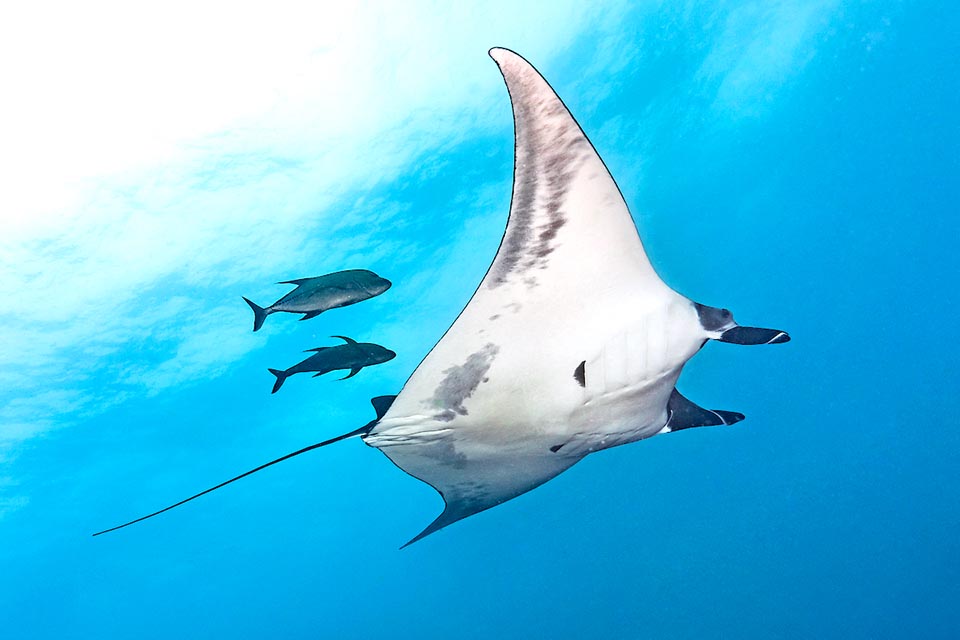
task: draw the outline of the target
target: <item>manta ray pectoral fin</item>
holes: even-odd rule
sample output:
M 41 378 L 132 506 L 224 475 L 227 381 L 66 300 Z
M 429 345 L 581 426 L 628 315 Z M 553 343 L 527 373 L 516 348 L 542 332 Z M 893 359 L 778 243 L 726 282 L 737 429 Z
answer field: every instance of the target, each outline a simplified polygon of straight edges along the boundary
M 472 458 L 468 455 L 457 456 L 455 448 L 448 450 L 444 448 L 446 461 L 440 461 L 427 467 L 420 467 L 418 477 L 429 478 L 428 484 L 435 488 L 444 500 L 444 508 L 441 514 L 422 531 L 400 548 L 408 546 L 452 524 L 513 499 L 545 483 L 580 460 L 583 456 L 564 456 L 543 452 L 517 457 L 502 453 L 493 453 L 491 458 Z M 396 464 L 398 455 L 404 447 L 388 447 L 385 452 Z M 425 445 L 435 452 L 438 442 L 434 441 Z M 423 445 L 412 444 L 414 450 Z M 499 469 L 510 469 L 502 474 Z
M 422 531 L 399 548 L 402 549 L 450 525 L 475 513 L 472 511 L 463 513 L 461 509 L 451 508 L 451 503 L 445 503 L 444 511 L 429 525 Z
M 302 321 L 311 319 L 321 314 L 323 312 L 321 311 L 311 311 L 306 313 L 298 320 Z
M 761 328 L 737 326 L 728 329 L 715 339 L 721 342 L 743 345 L 778 344 L 790 341 L 790 336 L 785 332 L 780 330 Z
M 340 380 L 344 380 L 350 378 L 354 376 L 361 371 L 363 367 L 362 366 L 360 367 L 356 367 L 352 369 L 350 373 L 346 376 L 342 378 L 340 378 Z
M 741 413 L 719 410 L 709 410 L 698 406 L 683 396 L 674 388 L 667 405 L 669 418 L 665 427 L 671 432 L 691 428 L 706 426 L 731 425 L 743 420 L 745 416 Z

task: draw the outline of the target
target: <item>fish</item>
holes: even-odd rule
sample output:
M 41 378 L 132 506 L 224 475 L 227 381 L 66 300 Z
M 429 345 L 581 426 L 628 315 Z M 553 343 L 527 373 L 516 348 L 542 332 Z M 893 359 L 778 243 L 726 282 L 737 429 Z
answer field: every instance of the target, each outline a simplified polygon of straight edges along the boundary
M 261 307 L 244 296 L 243 299 L 254 312 L 254 324 L 253 331 L 258 331 L 262 326 L 267 316 L 277 312 L 302 313 L 301 321 L 313 318 L 325 311 L 354 304 L 377 296 L 388 290 L 393 285 L 390 281 L 368 270 L 354 269 L 336 272 L 320 276 L 283 281 L 276 284 L 291 284 L 297 287 L 267 307 Z
M 331 336 L 344 340 L 346 344 L 329 347 L 320 347 L 304 351 L 315 353 L 311 356 L 286 370 L 267 369 L 277 378 L 271 392 L 276 393 L 288 377 L 298 373 L 316 372 L 313 378 L 335 370 L 351 370 L 342 380 L 353 377 L 365 367 L 387 362 L 396 357 L 396 352 L 373 343 L 360 343 L 346 336 Z
M 587 136 L 545 79 L 519 53 L 496 47 L 489 52 L 504 77 L 514 114 L 515 152 L 513 191 L 506 229 L 494 259 L 470 301 L 396 394 L 372 399 L 376 419 L 355 430 L 284 456 L 157 512 L 100 533 L 111 531 L 159 514 L 294 455 L 354 437 L 383 453 L 401 470 L 433 487 L 443 499 L 444 510 L 404 547 L 461 520 L 511 500 L 551 480 L 593 452 L 691 428 L 734 425 L 745 419 L 741 412 L 702 408 L 681 394 L 676 386 L 685 363 L 710 341 L 742 345 L 781 344 L 791 340 L 786 331 L 738 325 L 729 310 L 692 301 L 666 285 L 651 265 L 632 217 L 616 183 Z

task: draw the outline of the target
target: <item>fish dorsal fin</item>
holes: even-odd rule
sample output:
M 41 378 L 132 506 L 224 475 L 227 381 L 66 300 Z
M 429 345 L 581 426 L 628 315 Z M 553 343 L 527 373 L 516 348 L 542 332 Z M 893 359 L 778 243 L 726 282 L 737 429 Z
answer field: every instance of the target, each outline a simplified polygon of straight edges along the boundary
M 344 336 L 335 335 L 330 337 L 334 338 L 338 338 L 344 340 L 346 344 L 359 344 L 354 339 Z
M 385 395 L 383 396 L 378 396 L 371 399 L 371 403 L 376 413 L 377 420 L 382 419 L 392 405 L 394 400 L 398 396 L 394 395 Z
M 331 348 L 329 347 L 317 347 L 319 348 L 315 348 L 304 350 L 304 353 L 315 352 L 320 352 Z
M 281 281 L 276 284 L 289 284 L 299 286 L 311 280 L 316 278 L 301 278 L 287 281 Z

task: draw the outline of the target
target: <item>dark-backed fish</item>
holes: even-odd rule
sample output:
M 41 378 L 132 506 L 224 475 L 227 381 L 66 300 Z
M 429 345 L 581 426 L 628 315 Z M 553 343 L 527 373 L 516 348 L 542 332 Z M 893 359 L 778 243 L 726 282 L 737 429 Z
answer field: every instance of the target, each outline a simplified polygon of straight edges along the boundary
M 242 297 L 255 313 L 253 331 L 259 330 L 268 315 L 278 312 L 299 313 L 304 315 L 299 320 L 306 320 L 314 317 L 327 310 L 347 306 L 380 295 L 391 287 L 391 282 L 368 270 L 357 269 L 337 272 L 316 277 L 297 279 L 277 283 L 296 285 L 296 288 L 269 306 L 264 308 L 259 306 L 247 298 Z
M 329 347 L 319 347 L 306 351 L 316 353 L 301 362 L 285 370 L 267 369 L 277 378 L 271 393 L 276 393 L 287 378 L 297 373 L 316 372 L 313 378 L 335 370 L 350 370 L 349 374 L 342 379 L 353 377 L 365 367 L 383 363 L 393 359 L 397 353 L 373 343 L 360 343 L 348 337 L 342 336 L 332 336 L 344 340 L 346 344 Z

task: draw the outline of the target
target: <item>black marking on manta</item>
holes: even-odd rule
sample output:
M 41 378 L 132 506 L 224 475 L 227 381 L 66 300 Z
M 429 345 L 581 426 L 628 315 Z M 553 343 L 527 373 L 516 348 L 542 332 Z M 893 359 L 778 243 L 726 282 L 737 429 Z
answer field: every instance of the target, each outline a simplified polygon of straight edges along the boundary
M 506 229 L 496 256 L 470 301 L 396 395 L 373 399 L 377 418 L 359 429 L 289 454 L 162 510 L 106 531 L 111 531 L 156 515 L 282 460 L 354 436 L 379 449 L 403 471 L 434 487 L 444 500 L 444 511 L 407 545 L 464 518 L 503 503 L 545 483 L 592 452 L 679 430 L 736 423 L 744 418 L 739 412 L 703 409 L 681 395 L 675 386 L 684 365 L 709 340 L 740 344 L 777 344 L 790 340 L 784 331 L 738 326 L 729 311 L 697 304 L 666 286 L 652 267 L 617 184 L 578 124 L 541 75 L 522 57 L 504 48 L 489 51 L 503 74 L 513 107 L 516 140 L 513 195 Z M 571 379 L 571 353 L 583 358 Z
M 576 368 L 574 371 L 573 377 L 581 387 L 585 387 L 586 385 L 585 369 L 586 361 L 582 361 Z

